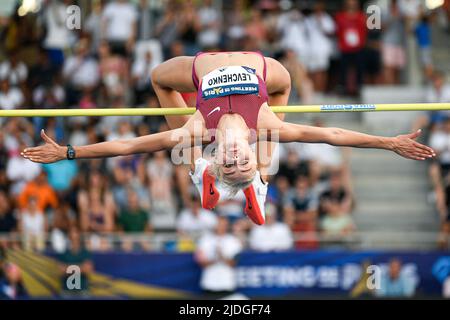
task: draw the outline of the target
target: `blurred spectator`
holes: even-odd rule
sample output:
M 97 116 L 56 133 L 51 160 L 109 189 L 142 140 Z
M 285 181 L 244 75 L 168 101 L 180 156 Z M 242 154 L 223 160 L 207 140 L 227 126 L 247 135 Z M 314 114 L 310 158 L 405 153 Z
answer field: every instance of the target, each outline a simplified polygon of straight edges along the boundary
M 432 48 L 431 37 L 431 33 L 430 16 L 423 14 L 419 22 L 416 26 L 414 31 L 419 49 L 420 62 L 422 66 L 424 74 L 427 79 L 431 77 L 433 73 Z
M 39 210 L 37 199 L 32 197 L 28 198 L 28 204 L 26 208 L 21 210 L 20 215 L 19 224 L 19 228 L 22 238 L 23 242 L 23 246 L 25 250 L 31 250 L 44 251 L 46 244 L 46 233 L 48 229 L 47 219 L 43 211 Z
M 84 38 L 79 41 L 76 47 L 76 54 L 68 58 L 65 62 L 63 68 L 63 75 L 67 86 L 66 89 L 67 103 L 71 106 L 78 103 L 81 97 L 81 93 L 85 90 L 93 90 L 98 85 L 100 77 L 99 65 L 95 59 L 89 56 L 89 42 Z
M 300 63 L 305 64 L 308 59 L 308 44 L 306 32 L 306 27 L 305 18 L 302 14 L 298 9 L 293 9 L 282 13 L 279 18 L 278 22 L 277 29 L 279 33 L 280 41 L 280 46 L 285 50 L 289 49 L 295 52 Z
M 331 173 L 330 180 L 330 185 L 328 190 L 321 194 L 319 201 L 320 205 L 319 206 L 321 221 L 321 229 L 326 235 L 335 236 L 343 236 L 352 233 L 355 229 L 355 225 L 350 214 L 352 210 L 352 195 L 344 188 L 342 173 L 339 171 L 335 171 Z
M 145 41 L 150 40 L 153 36 L 154 29 L 155 25 L 155 15 L 153 11 L 149 5 L 150 0 L 139 0 L 138 14 L 137 23 L 137 41 Z
M 325 1 L 317 1 L 314 5 L 313 11 L 306 19 L 305 23 L 308 36 L 309 52 L 308 58 L 305 63 L 314 85 L 314 90 L 320 92 L 324 92 L 327 86 L 327 73 L 330 63 L 330 58 L 334 49 L 332 41 L 330 37 L 334 35 L 336 28 L 334 21 L 330 15 L 325 10 Z
M 197 39 L 200 49 L 213 48 L 217 48 L 221 40 L 222 13 L 213 6 L 213 0 L 202 0 L 202 5 L 198 8 L 199 28 Z
M 364 59 L 365 71 L 364 83 L 371 85 L 379 85 L 383 83 L 382 66 L 382 44 L 383 30 L 380 28 L 369 28 L 367 32 L 367 38 L 366 45 L 364 49 Z M 370 5 L 378 4 L 377 0 L 373 0 L 368 3 L 369 7 Z
M 7 195 L 4 191 L 0 191 L 0 234 L 5 233 L 11 233 L 16 231 L 17 229 L 17 222 L 13 209 L 11 201 L 8 199 Z
M 250 16 L 246 24 L 245 30 L 246 32 L 246 36 L 253 40 L 255 43 L 255 47 L 260 49 L 265 49 L 267 45 L 268 31 L 264 22 L 261 11 L 256 8 L 252 8 L 250 12 Z
M 384 84 L 398 84 L 400 81 L 400 74 L 406 64 L 405 39 L 406 32 L 405 30 L 404 19 L 401 14 L 398 2 L 397 0 L 392 0 L 389 7 L 389 10 L 383 13 L 383 17 L 382 54 L 384 71 Z
M 431 77 L 430 82 L 426 90 L 426 102 L 431 103 L 450 103 L 450 84 L 446 83 L 445 74 L 441 71 L 434 71 Z M 423 128 L 427 128 L 431 131 L 435 131 L 444 122 L 446 118 L 450 116 L 450 110 L 441 111 L 437 111 L 425 112 L 416 119 L 413 124 L 413 131 Z
M 47 180 L 47 176 L 45 172 L 40 172 L 40 174 L 34 179 L 26 184 L 23 189 L 18 198 L 18 203 L 21 210 L 25 209 L 28 205 L 30 198 L 35 198 L 37 202 L 37 206 L 39 211 L 44 212 L 51 206 L 55 210 L 58 206 L 58 199 L 56 194 L 52 187 L 49 184 Z
M 26 183 L 32 180 L 37 177 L 40 173 L 42 169 L 41 165 L 37 163 L 28 160 L 20 156 L 20 151 L 27 147 L 23 141 L 19 141 L 19 146 L 17 150 L 11 151 L 10 158 L 7 164 L 6 173 L 8 179 L 13 183 L 10 190 L 12 195 L 16 195 L 20 194 L 22 190 Z
M 434 131 L 430 136 L 429 145 L 437 154 L 436 160 L 439 164 L 441 175 L 443 177 L 447 175 L 450 171 L 450 117 L 447 117 L 444 122 L 441 130 Z
M 102 32 L 103 38 L 109 42 L 112 52 L 121 55 L 127 55 L 134 47 L 136 38 L 138 13 L 134 5 L 127 0 L 115 0 L 108 3 L 103 10 L 102 19 Z
M 8 80 L 11 86 L 23 87 L 23 86 L 27 80 L 28 74 L 28 69 L 25 63 L 19 60 L 18 53 L 17 51 L 11 51 L 9 54 L 9 60 L 3 61 L 5 62 L 0 63 L 0 80 Z
M 196 193 L 191 195 L 190 207 L 183 209 L 180 213 L 177 219 L 177 231 L 180 233 L 189 235 L 192 237 L 203 234 L 206 232 L 211 231 L 216 227 L 218 218 L 216 216 L 212 211 L 202 208 L 200 202 L 200 198 Z
M 103 4 L 102 0 L 93 0 L 92 3 L 92 9 L 90 13 L 87 17 L 85 24 L 85 29 L 89 35 L 91 47 L 91 53 L 93 54 L 97 53 L 102 39 L 102 18 Z
M 309 181 L 307 177 L 303 176 L 299 176 L 295 183 L 295 188 L 285 204 L 285 221 L 290 225 L 292 230 L 297 233 L 302 235 L 306 235 L 306 239 L 296 239 L 295 244 L 295 248 L 315 248 L 318 246 L 318 242 L 316 232 L 318 228 L 318 199 L 317 195 L 313 193 L 309 186 Z
M 232 10 L 227 11 L 224 21 L 225 25 L 226 47 L 229 50 L 242 50 L 243 41 L 246 35 L 245 30 L 245 2 L 242 0 L 234 0 Z
M 340 75 L 341 85 L 344 93 L 351 94 L 355 93 L 359 95 L 359 89 L 363 82 L 364 63 L 363 48 L 365 47 L 367 35 L 366 18 L 365 14 L 360 9 L 358 0 L 345 0 L 344 9 L 336 14 L 336 20 L 338 43 L 341 53 L 340 64 L 341 62 Z M 352 86 L 355 90 L 350 90 L 348 81 L 350 72 L 353 68 L 356 74 L 356 78 Z
M 150 218 L 146 210 L 141 207 L 139 203 L 139 198 L 137 194 L 132 190 L 128 190 L 128 206 L 119 213 L 117 226 L 120 231 L 126 234 L 141 233 L 146 233 L 148 234 L 151 230 Z M 132 250 L 135 243 L 132 239 L 125 236 L 122 241 L 122 249 L 128 251 Z M 142 238 L 139 242 L 141 248 L 147 249 L 151 248 L 151 244 L 147 242 L 148 238 Z
M 126 59 L 116 54 L 111 53 L 109 44 L 104 40 L 100 45 L 98 53 L 99 57 L 99 67 L 101 80 L 101 84 L 103 85 L 105 90 L 105 94 L 107 98 L 106 100 L 107 102 L 109 97 L 124 96 L 126 92 L 125 90 L 128 80 L 129 75 L 128 72 L 128 64 Z
M 412 297 L 415 293 L 415 285 L 412 279 L 408 278 L 406 274 L 402 273 L 402 264 L 400 260 L 394 257 L 389 263 L 389 267 L 388 271 L 384 273 L 381 280 L 380 289 L 376 291 L 377 296 L 385 298 L 401 298 Z
M 4 79 L 5 80 L 0 80 L 0 109 L 8 110 L 15 109 L 19 109 L 23 105 L 25 101 L 25 97 L 20 89 L 15 87 L 11 87 L 8 80 Z M 2 122 L 0 119 L 0 125 Z
M 266 204 L 266 220 L 264 225 L 258 226 L 254 226 L 250 232 L 249 237 L 249 247 L 254 250 L 262 252 L 278 251 L 282 251 L 290 249 L 293 247 L 293 235 L 287 224 L 277 221 L 277 214 L 276 207 L 271 204 Z
M 65 94 L 64 87 L 56 81 L 52 81 L 54 82 L 46 86 L 40 85 L 32 92 L 33 98 L 33 105 L 44 109 L 59 108 L 63 106 L 65 102 Z M 37 130 L 41 130 L 38 127 Z
M 148 161 L 147 166 L 147 175 L 149 183 L 148 187 L 152 204 L 152 223 L 155 228 L 159 228 L 174 227 L 176 215 L 174 201 L 172 193 L 174 168 L 167 155 L 166 151 L 160 151 L 153 154 L 153 158 Z
M 199 19 L 193 0 L 187 0 L 182 2 L 181 11 L 178 12 L 179 25 L 178 26 L 178 35 L 179 39 L 183 44 L 187 55 L 191 56 L 196 54 L 199 50 L 197 43 L 197 35 L 200 29 L 200 23 Z
M 72 45 L 73 41 L 70 30 L 66 25 L 67 13 L 67 7 L 71 4 L 72 0 L 62 0 L 64 1 L 50 0 L 45 8 L 44 15 L 45 38 L 42 46 L 47 49 L 52 65 L 58 68 L 64 63 L 64 51 Z
M 89 245 L 92 250 L 108 250 L 111 244 L 104 238 L 102 236 L 114 230 L 114 219 L 116 210 L 116 206 L 112 194 L 107 185 L 106 177 L 98 172 L 91 172 L 88 179 L 88 184 L 86 189 L 80 190 L 77 203 L 79 212 L 81 230 L 84 232 L 91 232 L 92 234 Z
M 75 211 L 71 207 L 70 203 L 66 202 L 62 202 L 59 206 L 54 212 L 52 216 L 51 221 L 49 224 L 51 227 L 51 231 L 50 238 L 53 250 L 58 253 L 62 253 L 66 250 L 68 241 L 67 237 L 71 229 L 76 226 L 77 222 L 77 217 Z
M 153 59 L 151 50 L 147 50 L 142 58 L 137 58 L 133 63 L 131 70 L 132 83 L 133 83 L 135 99 L 135 105 L 139 105 L 144 103 L 147 96 L 153 92 L 151 81 L 151 72 L 156 65 L 156 61 Z
M 236 288 L 237 284 L 235 271 L 234 267 L 236 262 L 236 258 L 242 249 L 242 244 L 236 237 L 229 233 L 229 224 L 227 219 L 223 217 L 219 217 L 217 226 L 214 233 L 208 233 L 200 238 L 195 255 L 196 260 L 202 268 L 202 273 L 200 282 L 200 286 L 206 294 L 212 298 L 220 298 L 232 294 Z
M 58 69 L 54 66 L 52 64 L 49 57 L 49 53 L 44 49 L 40 49 L 37 57 L 36 62 L 31 68 L 29 74 L 28 80 L 28 84 L 31 89 L 34 89 L 38 87 L 47 87 L 53 84 L 54 78 L 58 72 Z
M 155 36 L 160 40 L 163 51 L 164 58 L 167 59 L 170 57 L 170 52 L 172 43 L 178 39 L 178 29 L 181 22 L 180 21 L 177 16 L 179 12 L 179 4 L 174 1 L 169 1 L 163 16 L 158 23 L 155 30 Z
M 60 267 L 62 286 L 62 297 L 85 297 L 89 295 L 89 277 L 94 271 L 94 266 L 89 252 L 82 241 L 80 233 L 76 228 L 71 228 L 69 235 L 70 246 L 64 253 L 60 255 Z M 79 281 L 80 287 L 78 288 L 74 286 L 76 283 L 73 278 L 73 274 L 74 270 L 68 270 L 72 266 L 77 266 L 81 272 Z
M 24 299 L 28 297 L 27 292 L 23 283 L 21 271 L 17 265 L 13 263 L 5 263 L 3 266 L 4 279 L 0 279 L 0 301 L 5 299 L 9 300 L 20 299 Z

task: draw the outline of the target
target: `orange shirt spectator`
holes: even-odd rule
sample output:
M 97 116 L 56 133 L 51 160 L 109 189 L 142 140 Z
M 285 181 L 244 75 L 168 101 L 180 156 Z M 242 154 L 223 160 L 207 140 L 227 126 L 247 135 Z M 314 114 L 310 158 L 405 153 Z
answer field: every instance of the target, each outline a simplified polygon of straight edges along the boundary
M 28 205 L 29 199 L 33 197 L 37 200 L 37 208 L 43 212 L 50 206 L 55 209 L 58 205 L 58 199 L 56 193 L 48 183 L 45 173 L 41 173 L 37 178 L 27 183 L 22 191 L 19 195 L 18 199 L 19 207 L 24 210 Z

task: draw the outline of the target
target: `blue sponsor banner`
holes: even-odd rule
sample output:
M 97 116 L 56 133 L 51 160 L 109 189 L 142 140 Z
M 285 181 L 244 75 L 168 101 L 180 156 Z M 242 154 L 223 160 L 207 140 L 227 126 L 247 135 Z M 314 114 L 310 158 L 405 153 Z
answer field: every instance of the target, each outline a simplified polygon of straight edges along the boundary
M 450 275 L 450 254 L 443 252 L 394 252 L 372 251 L 355 252 L 343 251 L 314 251 L 310 252 L 291 251 L 279 253 L 265 253 L 245 252 L 239 256 L 237 268 L 238 291 L 251 297 L 310 296 L 330 295 L 347 297 L 363 278 L 367 268 L 362 265 L 377 265 L 386 270 L 388 261 L 395 257 L 400 259 L 403 264 L 403 273 L 416 285 L 416 293 L 424 295 L 441 296 L 443 280 Z M 190 253 L 106 253 L 93 255 L 96 271 L 118 278 L 130 280 L 144 284 L 194 293 L 202 292 L 199 286 L 201 270 Z

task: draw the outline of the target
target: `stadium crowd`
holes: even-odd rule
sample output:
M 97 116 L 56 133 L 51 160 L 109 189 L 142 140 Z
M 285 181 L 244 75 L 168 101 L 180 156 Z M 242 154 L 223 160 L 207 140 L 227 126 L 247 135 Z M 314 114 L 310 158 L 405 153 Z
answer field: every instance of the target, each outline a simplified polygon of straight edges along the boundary
M 402 77 L 407 61 L 404 42 L 407 31 L 416 34 L 424 75 L 434 80 L 438 73 L 433 69 L 430 52 L 430 27 L 434 17 L 417 4 L 421 1 L 395 0 L 383 15 L 381 30 L 367 30 L 366 16 L 358 1 L 348 0 L 335 12 L 328 9 L 325 1 L 309 1 L 305 7 L 291 1 L 223 1 L 223 10 L 219 10 L 212 1 L 163 1 L 161 6 L 151 6 L 144 0 L 137 3 L 125 0 L 90 1 L 80 29 L 70 30 L 66 25 L 67 7 L 78 1 L 46 1 L 40 11 L 22 16 L 17 11 L 1 20 L 2 53 L 0 57 L 0 109 L 42 108 L 157 107 L 158 101 L 152 89 L 150 71 L 164 60 L 181 55 L 194 55 L 199 51 L 260 51 L 281 61 L 292 75 L 292 101 L 310 102 L 316 93 L 334 93 L 357 96 L 363 84 L 395 84 L 404 81 Z M 176 242 L 165 242 L 165 249 L 193 251 L 196 237 L 203 234 L 199 246 L 214 240 L 207 231 L 228 235 L 254 250 L 266 251 L 296 248 L 311 249 L 319 247 L 318 234 L 334 237 L 336 241 L 357 230 L 351 214 L 355 203 L 345 150 L 327 145 L 294 144 L 279 146 L 279 172 L 270 180 L 266 224 L 259 227 L 253 226 L 243 213 L 243 194 L 221 204 L 212 212 L 201 208 L 198 196 L 192 188 L 187 167 L 173 165 L 167 152 L 110 159 L 67 161 L 42 165 L 31 162 L 19 156 L 23 148 L 41 143 L 40 132 L 42 128 L 60 144 L 80 145 L 114 139 L 129 138 L 167 130 L 164 119 L 159 117 L 47 118 L 0 118 L 0 232 L 18 236 L 7 245 L 22 245 L 25 249 L 45 250 L 47 235 L 54 250 L 63 251 L 69 231 L 75 228 L 89 235 L 87 243 L 91 250 L 107 250 L 118 247 L 109 234 L 119 235 L 121 249 L 154 249 L 148 239 L 163 231 L 177 232 Z M 195 94 L 183 94 L 188 105 L 195 106 Z M 147 235 L 151 237 L 127 237 L 135 234 Z M 325 125 L 316 119 L 314 125 Z

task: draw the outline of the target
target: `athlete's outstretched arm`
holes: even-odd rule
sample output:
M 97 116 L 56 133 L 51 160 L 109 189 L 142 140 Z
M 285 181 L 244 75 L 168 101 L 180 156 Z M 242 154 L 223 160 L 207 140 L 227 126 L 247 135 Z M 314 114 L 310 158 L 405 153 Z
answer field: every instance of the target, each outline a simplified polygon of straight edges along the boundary
M 372 148 L 389 150 L 409 159 L 420 160 L 424 160 L 435 156 L 435 152 L 430 148 L 415 141 L 416 138 L 420 135 L 421 131 L 419 130 L 413 133 L 391 137 L 376 136 L 339 128 L 326 128 L 294 124 L 283 122 L 279 128 L 279 142 L 296 142 L 319 143 L 325 143 L 336 146 L 344 146 L 362 148 Z
M 82 146 L 74 146 L 76 154 L 76 158 L 99 158 L 121 156 L 143 153 L 149 153 L 172 148 L 176 146 L 190 146 L 192 139 L 187 130 L 182 128 L 130 139 L 118 140 Z M 45 134 L 44 130 L 41 130 L 41 136 L 45 143 L 44 145 L 25 149 L 21 154 L 25 158 L 37 163 L 50 163 L 59 161 L 67 158 L 67 147 L 58 145 L 57 143 Z

